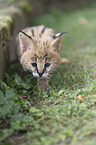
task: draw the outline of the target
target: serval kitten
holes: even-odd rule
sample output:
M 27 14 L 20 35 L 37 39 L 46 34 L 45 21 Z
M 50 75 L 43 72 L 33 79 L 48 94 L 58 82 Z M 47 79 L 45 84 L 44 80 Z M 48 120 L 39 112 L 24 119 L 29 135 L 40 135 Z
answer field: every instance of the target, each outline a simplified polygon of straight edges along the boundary
M 57 33 L 59 34 L 54 34 L 54 31 L 50 28 L 44 26 L 44 25 L 40 25 L 42 26 L 30 27 L 26 28 L 19 32 L 19 41 L 20 45 L 19 46 L 20 62 L 22 65 L 24 69 L 24 70 L 28 70 L 32 73 L 34 77 L 37 77 L 37 80 L 38 88 L 43 90 L 47 89 L 48 83 L 48 79 L 53 71 L 62 63 L 70 62 L 69 61 L 69 60 L 65 58 L 61 58 L 60 56 L 60 52 L 62 37 L 64 36 L 65 32 Z

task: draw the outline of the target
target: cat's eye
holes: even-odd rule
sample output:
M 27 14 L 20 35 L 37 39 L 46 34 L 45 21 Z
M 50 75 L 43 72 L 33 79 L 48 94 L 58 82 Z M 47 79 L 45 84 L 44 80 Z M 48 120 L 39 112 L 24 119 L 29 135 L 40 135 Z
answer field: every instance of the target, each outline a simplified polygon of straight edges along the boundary
M 30 64 L 34 67 L 37 67 L 37 63 L 32 63 Z
M 50 66 L 50 63 L 45 63 L 45 68 L 46 68 Z

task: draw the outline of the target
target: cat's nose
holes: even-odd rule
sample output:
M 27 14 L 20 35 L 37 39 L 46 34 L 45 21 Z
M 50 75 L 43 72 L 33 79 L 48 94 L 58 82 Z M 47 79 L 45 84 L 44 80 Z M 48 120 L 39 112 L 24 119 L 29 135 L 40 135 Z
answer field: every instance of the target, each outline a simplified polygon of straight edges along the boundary
M 41 77 L 44 73 L 44 71 L 38 71 L 39 76 Z

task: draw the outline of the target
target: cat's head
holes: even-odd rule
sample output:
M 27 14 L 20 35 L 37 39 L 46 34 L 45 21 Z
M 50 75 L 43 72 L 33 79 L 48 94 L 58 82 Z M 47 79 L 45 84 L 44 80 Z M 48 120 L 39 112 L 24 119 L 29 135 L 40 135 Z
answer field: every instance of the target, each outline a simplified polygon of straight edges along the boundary
M 33 37 L 32 39 L 29 35 L 28 35 L 21 31 L 19 33 L 20 48 L 21 56 L 20 61 L 22 65 L 25 70 L 28 70 L 33 73 L 33 76 L 42 78 L 50 76 L 50 75 L 61 63 L 68 62 L 68 60 L 66 59 L 62 59 L 60 56 L 60 50 L 62 38 L 65 33 L 63 32 L 52 36 L 46 39 L 42 38 L 44 39 L 37 38 L 37 39 Z

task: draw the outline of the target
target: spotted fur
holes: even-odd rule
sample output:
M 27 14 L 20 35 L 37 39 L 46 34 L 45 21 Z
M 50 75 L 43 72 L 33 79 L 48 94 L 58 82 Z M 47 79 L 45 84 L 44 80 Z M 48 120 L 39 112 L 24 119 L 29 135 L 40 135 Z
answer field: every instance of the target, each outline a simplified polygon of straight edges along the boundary
M 60 33 L 56 34 L 54 34 L 54 31 L 50 28 L 44 26 L 44 25 L 40 25 L 42 26 L 30 27 L 26 28 L 19 32 L 19 43 L 20 41 L 19 49 L 20 61 L 22 65 L 25 70 L 28 70 L 34 74 L 32 75 L 38 78 L 39 86 L 40 87 L 43 89 L 45 89 L 45 85 L 43 83 L 40 83 L 40 80 L 45 80 L 45 84 L 46 84 L 46 80 L 50 75 L 60 64 L 65 62 L 69 62 L 69 60 L 65 58 L 61 58 L 60 55 L 60 51 L 62 39 L 63 35 L 64 37 L 65 32 Z M 41 85 L 43 84 L 43 86 Z

